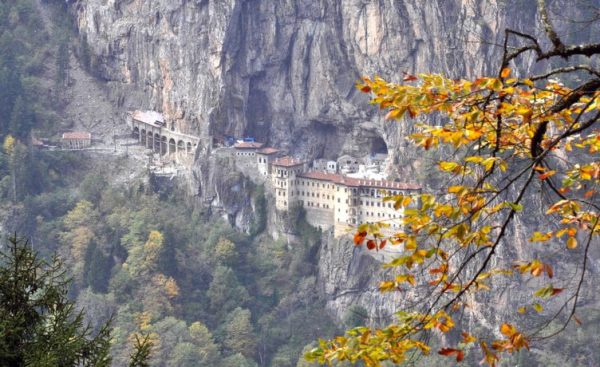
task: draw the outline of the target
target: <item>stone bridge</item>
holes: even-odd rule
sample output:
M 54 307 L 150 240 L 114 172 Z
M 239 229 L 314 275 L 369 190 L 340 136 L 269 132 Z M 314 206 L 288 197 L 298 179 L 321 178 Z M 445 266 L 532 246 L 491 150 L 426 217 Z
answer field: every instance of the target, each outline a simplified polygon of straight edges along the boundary
M 152 111 L 136 111 L 128 113 L 127 122 L 128 126 L 132 129 L 132 133 L 142 145 L 162 155 L 176 153 L 182 153 L 193 154 L 198 146 L 200 139 L 195 136 L 175 131 L 173 127 L 167 128 L 162 114 Z

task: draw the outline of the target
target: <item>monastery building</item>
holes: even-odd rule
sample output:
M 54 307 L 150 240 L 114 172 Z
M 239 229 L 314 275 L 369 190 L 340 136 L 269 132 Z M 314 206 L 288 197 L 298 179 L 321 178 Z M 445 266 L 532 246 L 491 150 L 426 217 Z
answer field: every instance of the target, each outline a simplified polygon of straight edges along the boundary
M 287 156 L 278 157 L 279 149 L 264 147 L 259 143 L 238 142 L 234 146 L 237 156 L 246 160 L 250 157 L 254 158 L 257 169 L 271 187 L 274 197 L 277 210 L 286 211 L 299 203 L 306 211 L 306 219 L 312 225 L 324 230 L 333 228 L 335 237 L 351 232 L 361 223 L 388 222 L 392 230 L 399 228 L 399 220 L 403 212 L 393 209 L 393 202 L 383 202 L 382 199 L 387 196 L 416 194 L 420 192 L 420 186 L 381 179 L 376 180 L 350 176 L 350 172 L 359 171 L 359 162 L 351 157 L 344 157 L 342 162 L 319 160 L 312 162 L 313 169 L 309 169 L 309 162 Z

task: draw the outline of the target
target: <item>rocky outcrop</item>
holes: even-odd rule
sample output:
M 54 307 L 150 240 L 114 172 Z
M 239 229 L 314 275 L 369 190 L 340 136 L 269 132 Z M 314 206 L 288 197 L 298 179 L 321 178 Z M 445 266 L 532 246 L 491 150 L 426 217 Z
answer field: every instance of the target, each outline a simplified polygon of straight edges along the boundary
M 256 185 L 236 169 L 235 161 L 230 152 L 222 150 L 214 152 L 198 150 L 196 158 L 197 163 L 192 171 L 188 181 L 190 192 L 207 207 L 211 209 L 213 215 L 220 215 L 233 226 L 245 232 L 249 231 L 254 219 L 254 211 L 252 205 L 252 194 Z

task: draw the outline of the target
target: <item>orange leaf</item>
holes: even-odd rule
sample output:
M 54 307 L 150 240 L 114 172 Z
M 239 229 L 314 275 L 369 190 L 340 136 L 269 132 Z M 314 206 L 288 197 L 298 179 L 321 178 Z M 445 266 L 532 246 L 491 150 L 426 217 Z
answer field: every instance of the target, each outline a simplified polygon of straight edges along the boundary
M 550 279 L 551 278 L 553 277 L 553 271 L 552 267 L 548 264 L 544 264 L 544 269 Z
M 431 147 L 433 143 L 433 139 L 431 137 L 427 137 L 429 138 L 426 138 L 423 145 L 425 149 L 426 150 L 427 150 Z
M 438 350 L 438 354 L 445 356 L 450 356 L 454 355 L 456 356 L 456 360 L 457 362 L 461 362 L 464 358 L 464 353 L 462 350 L 449 348 L 444 348 L 439 351 Z
M 511 72 L 510 68 L 506 67 L 502 69 L 501 74 L 500 73 L 501 78 L 508 78 L 506 77 L 510 76 Z
M 405 82 L 418 80 L 419 79 L 415 76 L 410 74 L 405 73 L 405 78 L 404 76 L 403 81 L 405 81 Z
M 490 366 L 494 367 L 497 360 L 498 362 L 498 357 L 493 353 L 490 351 L 486 343 L 485 342 L 481 342 L 480 344 L 481 348 L 484 353 L 484 358 L 481 363 L 486 363 Z
M 367 243 L 367 247 L 370 251 L 371 250 L 377 247 L 377 245 L 375 241 L 373 240 L 368 240 Z
M 354 236 L 354 244 L 357 246 L 361 245 L 366 237 L 367 236 L 367 232 L 363 231 L 364 232 L 357 232 Z
M 577 241 L 575 237 L 569 237 L 567 241 L 567 248 L 570 249 L 575 249 L 578 245 Z
M 555 170 L 551 170 L 547 172 L 539 175 L 539 179 L 542 180 L 544 180 L 550 177 L 556 173 L 556 171 Z
M 383 242 L 382 240 L 379 246 L 379 249 L 383 249 L 385 246 L 387 242 L 387 240 L 383 240 Z
M 503 323 L 500 328 L 501 333 L 506 336 L 509 337 L 510 337 L 516 333 L 517 332 L 515 327 L 509 324 L 505 323 Z
M 562 292 L 564 290 L 561 288 L 553 288 L 552 290 L 552 294 L 550 295 L 554 296 Z

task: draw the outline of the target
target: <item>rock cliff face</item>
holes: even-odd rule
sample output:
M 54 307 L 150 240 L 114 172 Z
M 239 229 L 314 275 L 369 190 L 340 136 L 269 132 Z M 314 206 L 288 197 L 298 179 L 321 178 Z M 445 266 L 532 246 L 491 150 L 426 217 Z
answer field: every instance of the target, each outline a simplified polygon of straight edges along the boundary
M 380 114 L 367 104 L 367 98 L 356 91 L 353 84 L 360 76 L 377 74 L 398 81 L 404 72 L 439 72 L 453 77 L 492 74 L 497 69 L 505 27 L 534 32 L 536 12 L 534 2 L 522 0 L 261 0 L 75 0 L 70 3 L 81 36 L 86 39 L 94 56 L 94 67 L 112 88 L 125 109 L 147 108 L 160 111 L 182 131 L 197 134 L 204 138 L 227 136 L 251 136 L 305 158 L 332 157 L 347 153 L 358 155 L 387 150 L 401 175 L 419 174 L 420 161 L 402 137 L 410 130 L 410 124 L 384 124 Z M 375 291 L 373 279 L 365 278 L 364 270 L 376 266 L 371 258 L 354 253 L 352 247 L 327 239 L 322 249 L 321 277 L 325 293 L 330 299 L 329 306 L 339 315 L 352 302 L 369 304 L 371 315 L 378 310 L 392 310 L 394 302 L 381 300 Z M 209 151 L 205 145 L 198 154 L 194 175 L 201 200 L 216 200 L 243 228 L 248 226 L 250 201 L 232 192 L 248 193 L 243 183 L 236 184 L 230 176 L 224 177 L 207 155 Z M 523 69 L 534 67 L 525 63 Z
M 529 29 L 535 18 L 535 7 L 521 5 L 520 0 L 502 1 L 451 0 L 447 1 L 393 0 L 279 0 L 275 1 L 239 0 L 77 0 L 72 5 L 80 33 L 86 38 L 96 59 L 96 68 L 123 96 L 125 107 L 135 108 L 144 107 L 161 111 L 180 128 L 203 136 L 250 135 L 308 157 L 335 156 L 341 153 L 366 153 L 381 146 L 379 138 L 397 155 L 402 128 L 383 128 L 380 116 L 366 105 L 366 98 L 355 91 L 354 82 L 362 75 L 378 74 L 395 79 L 401 77 L 401 72 L 433 71 L 455 76 L 479 75 L 493 70 L 499 49 L 492 45 L 501 39 L 505 26 Z M 509 15 L 519 12 L 518 18 Z

